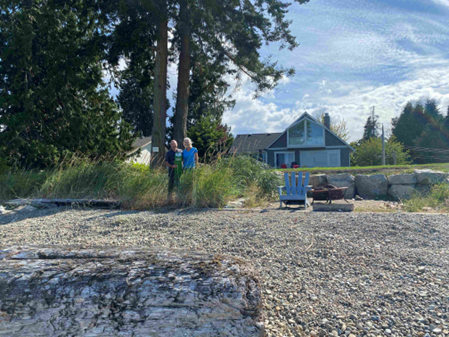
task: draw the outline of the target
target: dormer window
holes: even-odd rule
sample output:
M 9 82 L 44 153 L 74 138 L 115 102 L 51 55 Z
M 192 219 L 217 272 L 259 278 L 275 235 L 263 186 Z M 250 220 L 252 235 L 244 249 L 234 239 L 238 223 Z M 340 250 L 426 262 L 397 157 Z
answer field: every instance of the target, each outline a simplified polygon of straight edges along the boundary
M 324 128 L 318 124 L 306 119 L 304 119 L 288 129 L 288 147 L 317 147 L 324 146 Z

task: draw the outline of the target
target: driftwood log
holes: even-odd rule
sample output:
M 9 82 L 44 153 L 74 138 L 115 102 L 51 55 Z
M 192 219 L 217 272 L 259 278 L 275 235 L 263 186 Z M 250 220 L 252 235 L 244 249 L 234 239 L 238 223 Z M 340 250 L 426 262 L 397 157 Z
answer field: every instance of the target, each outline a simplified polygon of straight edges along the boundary
M 85 249 L 77 247 L 0 247 L 0 336 L 206 336 L 260 336 L 264 334 L 258 273 L 245 261 L 227 256 L 177 251 L 158 251 L 129 248 L 93 248 Z

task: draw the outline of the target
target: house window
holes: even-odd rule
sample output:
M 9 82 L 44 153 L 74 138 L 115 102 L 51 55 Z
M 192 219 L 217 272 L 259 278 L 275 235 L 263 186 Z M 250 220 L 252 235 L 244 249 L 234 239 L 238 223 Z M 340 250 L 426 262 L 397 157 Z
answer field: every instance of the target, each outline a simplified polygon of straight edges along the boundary
M 282 168 L 280 167 L 284 164 L 288 167 L 286 168 L 291 168 L 292 162 L 296 161 L 295 160 L 295 153 L 293 152 L 276 152 L 275 155 L 275 166 L 278 168 Z
M 340 150 L 325 150 L 321 151 L 300 151 L 300 161 L 301 167 L 337 167 L 341 166 L 340 163 Z
M 303 120 L 292 127 L 288 131 L 288 147 L 313 147 L 324 146 L 324 128 L 308 120 Z
M 305 119 L 288 130 L 289 141 L 289 145 L 304 145 L 306 140 L 305 137 Z

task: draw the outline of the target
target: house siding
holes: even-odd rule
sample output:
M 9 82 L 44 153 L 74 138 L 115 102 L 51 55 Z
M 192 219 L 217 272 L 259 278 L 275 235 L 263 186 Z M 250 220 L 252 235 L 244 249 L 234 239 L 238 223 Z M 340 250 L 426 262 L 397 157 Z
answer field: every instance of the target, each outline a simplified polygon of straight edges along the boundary
M 325 142 L 326 146 L 347 146 L 347 145 L 335 136 L 328 131 L 326 129 L 325 134 Z
M 349 167 L 350 165 L 350 150 L 347 146 L 346 148 L 338 148 L 339 151 L 340 149 L 340 163 L 341 167 Z M 295 153 L 295 160 L 300 167 L 301 167 L 300 156 L 300 152 L 303 151 L 310 151 L 327 150 L 324 148 L 312 148 L 308 149 L 302 149 L 300 150 L 290 149 L 287 151 L 294 151 Z M 275 166 L 275 162 L 274 155 L 275 152 L 279 152 L 279 150 L 267 150 L 267 164 L 273 167 Z M 333 148 L 329 148 L 331 149 L 326 149 L 329 150 L 333 150 Z
M 274 159 L 274 151 L 272 150 L 267 150 L 267 164 L 273 167 L 275 166 Z
M 350 165 L 350 149 L 348 148 L 341 148 L 340 151 L 341 151 L 340 156 L 341 157 L 340 160 L 341 167 L 349 167 Z
M 297 148 L 288 148 L 287 139 L 287 132 L 285 132 L 275 141 L 266 149 L 267 153 L 267 163 L 271 166 L 275 167 L 275 152 L 295 152 L 295 162 L 301 167 L 300 157 L 302 151 L 339 150 L 340 152 L 340 165 L 344 167 L 350 166 L 350 158 L 351 148 L 343 141 L 338 137 L 334 135 L 329 131 L 325 129 L 324 135 L 325 145 L 321 147 Z
M 269 148 L 286 148 L 287 146 L 287 132 L 285 132 L 285 133 L 281 135 L 281 137 L 274 142 Z

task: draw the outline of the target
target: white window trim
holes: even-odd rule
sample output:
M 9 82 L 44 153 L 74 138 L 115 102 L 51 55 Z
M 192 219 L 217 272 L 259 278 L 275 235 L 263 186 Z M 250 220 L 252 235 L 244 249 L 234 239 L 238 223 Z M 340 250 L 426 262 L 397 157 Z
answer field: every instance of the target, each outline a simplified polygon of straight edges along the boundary
M 277 154 L 293 154 L 294 158 L 294 162 L 296 159 L 295 151 L 277 151 L 275 152 L 274 153 L 274 165 L 275 163 L 274 167 L 277 168 L 278 168 L 277 161 Z
M 287 148 L 320 148 L 325 147 L 325 128 L 320 124 L 307 118 L 305 118 L 290 126 L 287 130 Z M 317 125 L 317 126 L 321 127 L 323 135 L 322 140 L 322 144 L 312 145 L 308 144 L 298 145 L 290 145 L 289 140 L 289 130 L 296 125 L 302 122 L 302 121 L 309 122 L 310 122 Z M 304 133 L 306 139 L 306 133 L 306 123 L 304 123 Z

